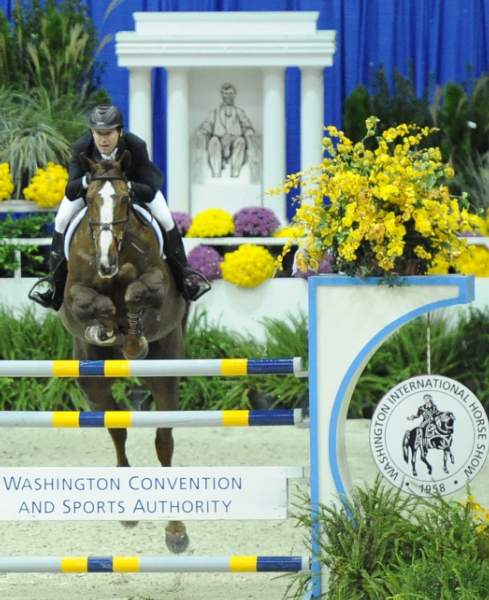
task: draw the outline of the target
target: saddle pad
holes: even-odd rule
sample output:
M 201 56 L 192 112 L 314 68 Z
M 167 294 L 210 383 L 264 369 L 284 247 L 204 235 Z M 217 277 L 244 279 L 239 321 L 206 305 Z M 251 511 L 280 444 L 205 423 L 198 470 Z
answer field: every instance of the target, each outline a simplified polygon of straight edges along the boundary
M 157 238 L 161 256 L 163 256 L 163 236 L 159 225 L 148 210 L 137 204 L 132 204 L 130 208 L 140 214 L 147 222 L 151 226 L 156 237 Z M 85 206 L 74 216 L 69 225 L 65 234 L 64 243 L 64 253 L 67 260 L 69 259 L 69 250 L 72 238 L 80 223 L 87 211 L 87 207 Z

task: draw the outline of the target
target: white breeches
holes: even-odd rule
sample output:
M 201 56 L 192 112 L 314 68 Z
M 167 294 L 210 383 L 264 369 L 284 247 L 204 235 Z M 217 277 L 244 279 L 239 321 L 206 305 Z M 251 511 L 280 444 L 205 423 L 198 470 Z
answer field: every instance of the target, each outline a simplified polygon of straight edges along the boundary
M 64 233 L 66 230 L 69 223 L 76 213 L 78 213 L 83 207 L 85 203 L 83 198 L 78 198 L 72 201 L 71 201 L 65 196 L 62 201 L 56 215 L 54 223 L 55 231 L 59 233 Z
M 69 223 L 76 213 L 82 209 L 85 203 L 84 198 L 78 198 L 72 201 L 65 196 L 62 201 L 58 210 L 54 223 L 55 230 L 59 233 L 64 233 Z M 172 230 L 175 226 L 170 210 L 161 191 L 157 191 L 151 203 L 143 203 L 166 232 Z
M 155 195 L 153 199 L 150 203 L 145 203 L 145 206 L 149 209 L 151 213 L 165 231 L 171 231 L 175 226 L 175 224 L 169 208 L 163 195 L 159 190 Z

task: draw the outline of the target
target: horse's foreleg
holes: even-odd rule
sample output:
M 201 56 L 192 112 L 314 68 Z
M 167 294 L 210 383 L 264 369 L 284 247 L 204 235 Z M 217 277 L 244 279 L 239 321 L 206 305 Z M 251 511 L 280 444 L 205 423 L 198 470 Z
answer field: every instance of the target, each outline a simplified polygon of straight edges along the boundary
M 427 450 L 424 449 L 424 447 L 420 449 L 420 455 L 422 462 L 424 462 L 427 467 L 428 471 L 428 474 L 431 475 L 432 473 L 432 468 L 431 464 L 427 461 Z
M 165 541 L 169 550 L 174 553 L 182 553 L 188 548 L 189 540 L 185 526 L 181 521 L 169 521 L 165 533 Z M 156 432 L 155 446 L 158 458 L 162 466 L 166 467 L 170 467 L 174 448 L 172 430 L 159 428 Z
M 411 463 L 413 476 L 417 476 L 416 466 L 417 448 L 412 448 L 411 457 Z
M 178 378 L 149 378 L 144 381 L 151 391 L 156 405 L 157 410 L 178 410 L 178 389 L 179 383 Z M 165 536 L 166 545 L 171 552 L 176 553 L 184 552 L 188 548 L 189 540 L 185 526 L 181 521 L 169 521 L 166 527 Z M 160 463 L 163 467 L 171 467 L 174 446 L 172 430 L 168 428 L 159 428 L 156 432 L 155 446 L 157 455 Z M 167 340 L 168 347 L 177 350 L 178 341 Z M 159 352 L 160 357 L 166 357 L 164 352 Z
M 86 342 L 98 346 L 106 346 L 113 345 L 116 340 L 116 308 L 111 299 L 95 290 L 86 286 L 79 284 L 75 284 L 71 286 L 66 302 L 69 304 L 69 309 L 73 315 L 80 323 L 83 329 L 83 334 Z
M 165 291 L 165 286 L 162 274 L 158 269 L 154 269 L 142 275 L 128 286 L 124 298 L 127 312 L 128 330 L 123 342 L 123 352 L 126 358 L 130 359 L 145 358 L 148 352 L 148 343 L 142 327 L 142 320 L 144 312 L 146 308 L 157 308 L 161 305 Z

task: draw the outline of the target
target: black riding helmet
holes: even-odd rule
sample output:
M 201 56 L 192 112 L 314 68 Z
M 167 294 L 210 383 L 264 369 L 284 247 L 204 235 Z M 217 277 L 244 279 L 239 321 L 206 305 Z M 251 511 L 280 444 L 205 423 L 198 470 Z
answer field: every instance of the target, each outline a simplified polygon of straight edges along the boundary
M 89 127 L 96 130 L 105 131 L 123 127 L 123 116 L 119 109 L 113 105 L 99 105 L 94 107 L 90 113 L 88 119 Z

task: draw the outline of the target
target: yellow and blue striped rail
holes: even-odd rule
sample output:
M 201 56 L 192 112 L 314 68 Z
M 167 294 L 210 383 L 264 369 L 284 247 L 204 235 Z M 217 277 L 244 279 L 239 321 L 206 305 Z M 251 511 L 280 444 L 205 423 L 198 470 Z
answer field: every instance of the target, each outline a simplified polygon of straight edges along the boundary
M 310 570 L 310 561 L 308 557 L 298 556 L 219 556 L 200 557 L 184 556 L 180 557 L 168 556 L 115 556 L 57 557 L 49 557 L 22 556 L 18 557 L 0 557 L 0 573 L 26 572 L 33 573 L 122 573 L 197 572 L 297 572 Z
M 43 427 L 66 428 L 93 428 L 164 427 L 168 428 L 181 427 L 236 427 L 259 426 L 276 426 L 295 425 L 302 422 L 302 409 L 275 409 L 271 410 L 234 410 L 212 411 L 100 411 L 93 412 L 57 411 L 0 411 L 0 427 Z
M 88 360 L 84 361 L 72 360 L 48 360 L 44 361 L 28 360 L 6 360 L 0 361 L 0 377 L 106 377 L 110 378 L 119 377 L 207 376 L 239 376 L 268 374 L 285 375 L 290 374 L 303 375 L 302 361 L 300 357 L 279 359 L 248 359 L 244 358 L 224 359 L 126 360 Z

